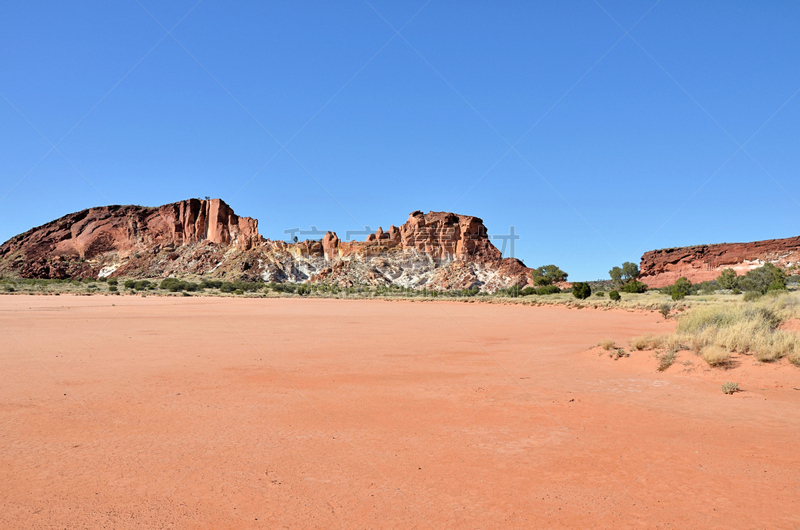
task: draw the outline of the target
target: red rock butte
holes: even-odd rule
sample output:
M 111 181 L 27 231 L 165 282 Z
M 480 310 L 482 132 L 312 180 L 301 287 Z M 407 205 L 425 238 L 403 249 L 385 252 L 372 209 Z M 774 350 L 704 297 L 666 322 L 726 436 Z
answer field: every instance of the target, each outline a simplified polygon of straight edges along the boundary
M 387 285 L 443 290 L 473 288 L 493 290 L 514 285 L 524 286 L 530 281 L 530 270 L 518 259 L 504 257 L 491 242 L 482 220 L 477 217 L 444 212 L 412 212 L 404 224 L 384 231 L 381 227 L 364 241 L 343 241 L 333 232 L 327 232 L 321 240 L 308 240 L 292 243 L 268 240 L 259 235 L 257 219 L 239 216 L 221 199 L 190 199 L 154 208 L 129 205 L 97 207 L 73 213 L 14 237 L 0 246 L 0 273 L 31 278 L 77 278 L 117 276 L 151 278 L 190 274 L 253 281 L 323 281 L 347 286 L 360 284 Z
M 639 280 L 651 287 L 657 288 L 672 284 L 680 277 L 685 277 L 694 283 L 716 279 L 722 270 L 729 268 L 733 269 L 741 275 L 768 262 L 785 269 L 800 264 L 800 236 L 791 238 L 768 240 L 746 243 L 730 243 L 703 245 L 647 251 L 641 258 Z

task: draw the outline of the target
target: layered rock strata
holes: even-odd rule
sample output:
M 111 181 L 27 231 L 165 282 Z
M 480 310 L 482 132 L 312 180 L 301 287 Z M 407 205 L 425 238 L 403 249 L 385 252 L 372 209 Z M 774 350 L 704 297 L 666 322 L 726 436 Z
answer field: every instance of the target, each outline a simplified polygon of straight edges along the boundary
M 530 271 L 520 260 L 502 257 L 501 253 L 491 242 L 481 219 L 447 212 L 412 212 L 404 224 L 384 231 L 381 227 L 364 241 L 343 241 L 333 232 L 327 232 L 321 240 L 308 240 L 291 243 L 267 240 L 259 235 L 257 220 L 238 216 L 221 200 L 191 199 L 155 208 L 135 206 L 111 206 L 94 208 L 71 214 L 15 237 L 0 246 L 0 273 L 32 278 L 77 278 L 119 276 L 139 278 L 189 276 L 285 282 L 315 281 L 344 285 L 393 285 L 440 290 L 474 288 L 490 290 L 529 283 Z
M 771 263 L 785 269 L 796 267 L 800 264 L 800 237 L 760 241 L 749 243 L 714 244 L 657 250 L 646 252 L 641 259 L 639 280 L 652 287 L 660 287 L 674 283 L 676 279 L 685 276 L 694 283 L 716 279 L 720 272 L 727 268 L 731 268 L 741 275 L 766 263 Z

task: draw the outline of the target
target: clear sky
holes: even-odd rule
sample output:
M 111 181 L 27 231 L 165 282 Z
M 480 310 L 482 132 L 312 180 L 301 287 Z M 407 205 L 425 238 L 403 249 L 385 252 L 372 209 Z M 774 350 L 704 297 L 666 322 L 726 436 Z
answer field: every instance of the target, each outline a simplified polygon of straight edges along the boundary
M 518 233 L 515 254 L 530 267 L 555 262 L 575 280 L 603 279 L 611 267 L 653 248 L 786 237 L 800 235 L 800 3 L 792 1 L 640 1 L 456 2 L 443 0 L 302 2 L 260 2 L 119 0 L 114 2 L 5 2 L 0 26 L 0 241 L 73 211 L 104 204 L 158 205 L 192 197 L 223 197 L 238 214 L 257 218 L 264 237 L 284 239 L 283 229 L 317 227 L 338 232 L 403 223 L 412 210 L 450 211 L 482 217 L 491 234 Z

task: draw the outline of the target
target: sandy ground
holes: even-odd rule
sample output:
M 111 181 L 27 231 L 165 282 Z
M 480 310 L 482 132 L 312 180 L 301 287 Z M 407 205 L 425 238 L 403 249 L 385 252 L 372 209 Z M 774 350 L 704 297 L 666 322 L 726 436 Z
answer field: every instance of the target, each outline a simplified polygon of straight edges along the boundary
M 0 528 L 258 527 L 435 528 L 565 527 L 650 528 L 800 528 L 800 370 L 785 363 L 758 365 L 744 357 L 732 371 L 708 370 L 687 352 L 671 369 L 659 374 L 651 352 L 636 352 L 615 362 L 593 344 L 608 336 L 623 344 L 635 334 L 671 331 L 673 324 L 652 313 L 478 304 L 281 299 L 0 296 Z M 738 381 L 745 392 L 724 396 L 719 387 L 726 380 Z

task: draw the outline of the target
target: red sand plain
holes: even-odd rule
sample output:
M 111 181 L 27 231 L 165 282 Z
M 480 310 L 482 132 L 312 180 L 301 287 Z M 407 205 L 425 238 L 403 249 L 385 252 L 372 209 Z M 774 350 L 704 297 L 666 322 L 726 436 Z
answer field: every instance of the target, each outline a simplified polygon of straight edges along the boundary
M 673 324 L 652 313 L 482 304 L 290 299 L 1 296 L 0 301 L 0 444 L 0 527 L 5 528 L 310 528 L 502 528 L 507 527 L 798 528 L 800 515 L 800 371 L 786 363 L 756 366 L 746 357 L 732 371 L 708 370 L 686 353 L 667 372 L 658 372 L 650 351 L 614 361 L 593 344 L 609 336 L 624 346 L 633 335 L 671 331 Z M 719 385 L 726 380 L 738 381 L 745 392 L 724 396 Z

